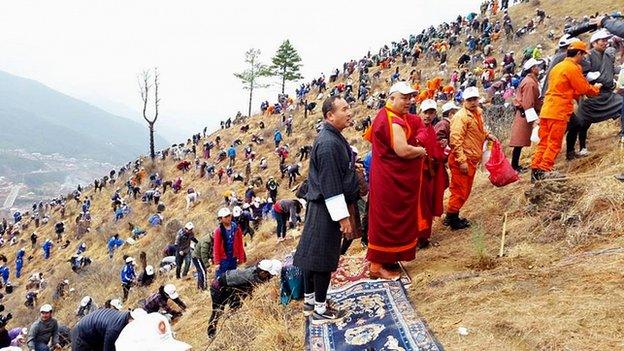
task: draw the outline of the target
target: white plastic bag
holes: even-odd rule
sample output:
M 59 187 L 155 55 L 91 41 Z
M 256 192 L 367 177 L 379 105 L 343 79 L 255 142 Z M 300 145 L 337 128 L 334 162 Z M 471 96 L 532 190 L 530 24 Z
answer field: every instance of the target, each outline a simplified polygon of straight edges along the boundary
M 532 130 L 532 131 L 530 139 L 531 142 L 535 143 L 539 143 L 540 140 L 539 135 L 539 125 L 535 124 Z
M 483 147 L 482 159 L 481 164 L 484 165 L 488 162 L 491 154 L 491 148 L 492 146 L 490 141 L 489 140 L 485 140 Z

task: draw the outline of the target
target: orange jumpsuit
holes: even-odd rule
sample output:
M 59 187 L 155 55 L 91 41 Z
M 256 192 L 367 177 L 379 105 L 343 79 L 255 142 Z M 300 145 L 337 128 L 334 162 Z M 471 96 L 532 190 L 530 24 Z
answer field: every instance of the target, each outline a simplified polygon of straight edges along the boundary
M 451 176 L 449 188 L 451 194 L 447 206 L 447 213 L 458 213 L 469 197 L 476 172 L 477 166 L 481 159 L 483 150 L 483 145 L 489 133 L 485 128 L 482 115 L 482 111 L 480 108 L 474 114 L 463 107 L 456 113 L 451 121 L 450 134 L 450 139 L 451 153 L 449 156 L 448 163 Z M 464 163 L 468 164 L 468 174 L 463 174 L 460 170 L 460 165 Z
M 561 150 L 564 137 L 569 119 L 574 110 L 573 101 L 584 95 L 596 96 L 601 90 L 589 84 L 583 75 L 581 66 L 570 58 L 566 58 L 552 69 L 548 76 L 548 90 L 545 95 L 544 103 L 540 112 L 539 133 L 540 140 L 533 155 L 531 168 L 546 171 L 552 171 L 557 156 Z

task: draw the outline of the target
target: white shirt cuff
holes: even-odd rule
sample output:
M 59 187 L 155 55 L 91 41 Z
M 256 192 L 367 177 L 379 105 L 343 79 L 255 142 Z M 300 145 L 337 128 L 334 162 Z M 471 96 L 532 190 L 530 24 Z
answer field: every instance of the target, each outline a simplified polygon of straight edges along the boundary
M 331 218 L 334 221 L 339 221 L 345 218 L 349 217 L 349 213 L 345 199 L 344 194 L 340 194 L 327 199 L 325 199 L 325 203 Z

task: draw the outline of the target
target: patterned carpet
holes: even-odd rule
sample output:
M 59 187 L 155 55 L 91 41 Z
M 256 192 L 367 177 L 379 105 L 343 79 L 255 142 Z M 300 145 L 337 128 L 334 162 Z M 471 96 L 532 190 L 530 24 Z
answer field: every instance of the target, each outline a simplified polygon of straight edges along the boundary
M 333 300 L 339 308 L 349 311 L 344 320 L 339 323 L 317 326 L 310 324 L 309 319 L 306 323 L 306 351 L 356 350 L 395 351 L 439 351 L 444 350 L 424 321 L 412 307 L 400 282 L 379 280 L 377 281 L 363 281 L 329 294 L 329 298 Z
M 341 256 L 338 269 L 333 273 L 329 292 L 341 290 L 354 284 L 361 281 L 365 281 L 369 280 L 369 273 L 370 263 L 366 260 L 364 256 Z M 401 270 L 402 272 L 400 280 L 403 285 L 407 288 L 411 285 L 411 279 L 402 265 L 401 266 Z

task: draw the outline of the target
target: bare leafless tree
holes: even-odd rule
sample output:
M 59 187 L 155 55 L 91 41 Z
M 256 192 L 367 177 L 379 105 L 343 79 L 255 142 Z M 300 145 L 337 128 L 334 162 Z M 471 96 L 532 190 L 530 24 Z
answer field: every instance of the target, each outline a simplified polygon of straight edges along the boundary
M 158 68 L 153 68 L 153 85 L 150 81 L 152 77 L 152 72 L 149 70 L 144 70 L 138 77 L 138 82 L 140 90 L 140 95 L 143 102 L 143 117 L 146 121 L 148 123 L 150 139 L 150 156 L 153 162 L 155 158 L 154 133 L 154 125 L 158 117 L 160 99 L 158 95 L 159 83 L 159 77 Z M 154 88 L 154 110 L 152 119 L 148 117 L 148 110 L 149 95 L 152 87 Z

